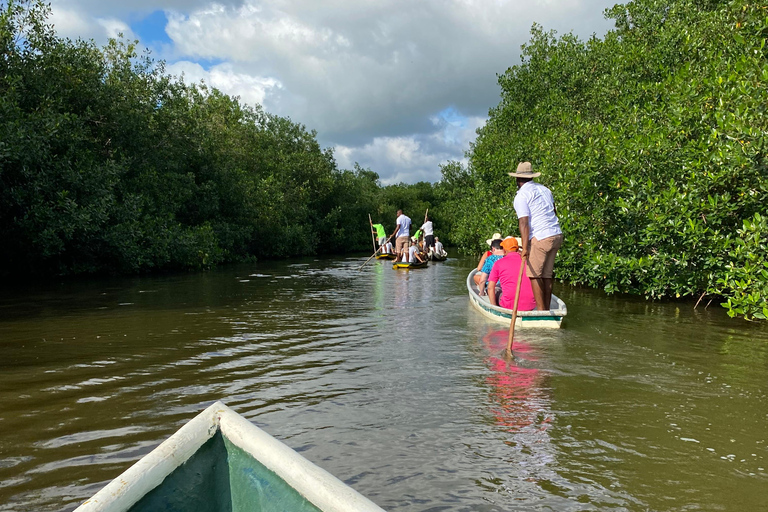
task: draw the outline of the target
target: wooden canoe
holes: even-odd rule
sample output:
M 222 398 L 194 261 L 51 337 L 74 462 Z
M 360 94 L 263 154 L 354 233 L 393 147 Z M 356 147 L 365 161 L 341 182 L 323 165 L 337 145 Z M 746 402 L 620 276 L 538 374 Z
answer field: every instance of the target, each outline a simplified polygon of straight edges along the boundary
M 564 302 L 559 298 L 553 294 L 549 311 L 518 311 L 516 323 L 516 327 L 560 328 L 563 319 L 567 314 L 567 308 Z M 491 305 L 487 296 L 482 296 L 478 295 L 478 290 L 473 279 L 478 270 L 474 269 L 469 274 L 467 280 L 467 287 L 470 301 L 474 307 L 484 315 L 490 319 L 506 323 L 508 326 L 511 321 L 513 310 Z
M 75 512 L 143 512 L 172 510 L 179 512 L 212 512 L 242 510 L 277 511 L 354 511 L 382 512 L 381 508 L 324 470 L 315 465 L 220 402 L 216 402 L 186 424 L 182 428 L 77 508 Z
M 389 253 L 386 253 L 382 254 L 377 254 L 376 257 L 377 260 L 392 260 L 396 259 L 396 255 Z
M 432 253 L 430 256 L 430 260 L 433 261 L 444 261 L 448 258 L 447 254 L 441 255 L 435 254 L 437 253 Z
M 428 261 L 418 263 L 396 262 L 393 265 L 393 269 L 407 270 L 425 268 L 428 266 Z

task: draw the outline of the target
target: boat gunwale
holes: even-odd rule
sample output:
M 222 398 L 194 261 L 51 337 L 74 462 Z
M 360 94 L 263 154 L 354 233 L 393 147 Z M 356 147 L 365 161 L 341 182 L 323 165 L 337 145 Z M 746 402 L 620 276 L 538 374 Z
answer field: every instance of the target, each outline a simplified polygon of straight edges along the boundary
M 381 508 L 330 473 L 311 462 L 286 445 L 241 416 L 221 402 L 217 401 L 193 418 L 148 454 L 144 456 L 77 508 L 74 512 L 126 512 L 145 495 L 160 485 L 167 476 L 192 457 L 202 445 L 219 432 L 227 439 L 274 473 L 310 502 L 324 512 L 340 512 L 357 509 L 362 512 L 383 512 Z

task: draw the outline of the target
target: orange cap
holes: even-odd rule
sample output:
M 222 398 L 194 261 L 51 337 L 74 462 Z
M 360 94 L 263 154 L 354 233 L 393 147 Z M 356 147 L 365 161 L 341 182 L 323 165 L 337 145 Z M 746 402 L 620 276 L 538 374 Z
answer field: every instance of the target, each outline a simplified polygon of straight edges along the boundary
M 515 237 L 508 237 L 501 241 L 501 246 L 504 250 L 509 252 L 518 251 L 519 246 L 517 241 Z

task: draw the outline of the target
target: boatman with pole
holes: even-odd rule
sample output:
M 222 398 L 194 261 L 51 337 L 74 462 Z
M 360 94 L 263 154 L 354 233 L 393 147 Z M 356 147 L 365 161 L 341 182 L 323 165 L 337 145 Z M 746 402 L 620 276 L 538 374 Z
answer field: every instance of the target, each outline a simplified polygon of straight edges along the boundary
M 514 200 L 514 207 L 519 220 L 519 227 L 522 240 L 522 260 L 527 261 L 526 274 L 531 280 L 532 288 L 536 304 L 538 310 L 550 310 L 553 281 L 553 272 L 555 257 L 563 242 L 563 236 L 559 223 L 552 193 L 546 186 L 533 181 L 541 172 L 533 172 L 531 162 L 522 162 L 517 167 L 517 171 L 508 175 L 516 178 L 518 190 Z
M 384 247 L 387 242 L 387 238 L 385 229 L 382 224 L 372 224 L 372 232 L 376 235 L 378 243 L 379 249 L 381 252 L 385 252 Z
M 398 209 L 397 212 L 396 227 L 390 238 L 395 237 L 395 252 L 397 257 L 397 261 L 400 261 L 403 256 L 407 259 L 410 237 L 411 219 L 405 215 L 403 213 L 402 209 Z

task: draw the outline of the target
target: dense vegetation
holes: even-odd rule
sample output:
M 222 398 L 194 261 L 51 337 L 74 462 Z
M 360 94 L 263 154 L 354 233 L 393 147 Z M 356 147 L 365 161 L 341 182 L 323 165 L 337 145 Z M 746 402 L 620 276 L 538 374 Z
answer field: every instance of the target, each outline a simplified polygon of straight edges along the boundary
M 416 221 L 435 199 L 432 184 L 380 186 L 376 173 L 366 169 L 338 170 L 331 151 L 320 147 L 313 132 L 294 122 L 249 106 L 204 85 L 186 85 L 164 73 L 163 65 L 137 53 L 134 44 L 114 40 L 102 49 L 90 41 L 60 39 L 46 20 L 49 8 L 37 0 L 26 3 L 10 1 L 0 15 L 0 201 L 0 273 L 6 276 L 55 275 L 101 272 L 119 273 L 203 268 L 225 261 L 366 249 L 371 247 L 368 213 L 393 230 L 396 208 L 405 208 Z
M 584 42 L 570 34 L 558 38 L 535 25 L 529 43 L 524 46 L 523 61 L 499 77 L 502 98 L 471 149 L 468 169 L 452 163 L 444 168 L 444 191 L 452 205 L 452 236 L 462 247 L 474 249 L 489 231 L 515 231 L 516 220 L 512 204 L 516 186 L 507 174 L 519 161 L 530 160 L 554 193 L 566 240 L 557 264 L 558 277 L 615 292 L 629 292 L 654 297 L 724 297 L 730 314 L 761 318 L 768 316 L 768 219 L 765 211 L 768 200 L 767 152 L 768 106 L 768 7 L 743 0 L 636 0 L 605 11 L 616 27 L 603 38 Z

